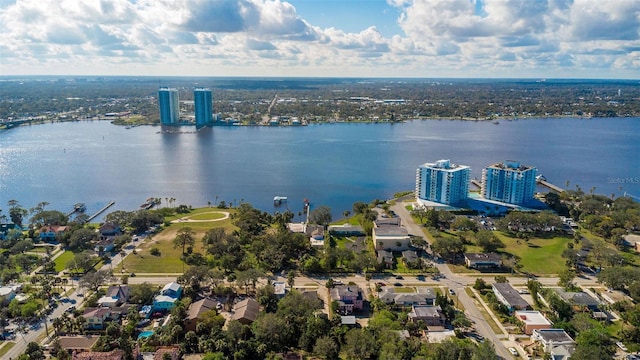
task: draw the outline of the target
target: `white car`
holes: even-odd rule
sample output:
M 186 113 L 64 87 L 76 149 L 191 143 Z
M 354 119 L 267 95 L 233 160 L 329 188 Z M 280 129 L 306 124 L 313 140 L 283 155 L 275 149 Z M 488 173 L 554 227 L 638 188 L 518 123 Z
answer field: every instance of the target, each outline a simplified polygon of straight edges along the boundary
M 518 351 L 514 348 L 513 347 L 509 347 L 508 349 L 510 353 L 514 356 L 519 356 L 519 355 Z

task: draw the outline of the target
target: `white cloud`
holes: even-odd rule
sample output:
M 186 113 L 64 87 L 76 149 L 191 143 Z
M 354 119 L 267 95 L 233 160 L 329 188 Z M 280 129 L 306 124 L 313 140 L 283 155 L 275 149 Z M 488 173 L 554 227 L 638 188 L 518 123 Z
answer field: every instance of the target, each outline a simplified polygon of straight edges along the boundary
M 597 1 L 593 0 L 386 0 L 401 13 L 396 21 L 404 33 L 385 38 L 373 24 L 358 33 L 341 30 L 339 23 L 327 28 L 318 27 L 300 16 L 291 2 L 279 0 L 28 0 L 0 1 L 0 48 L 2 52 L 0 71 L 4 74 L 77 72 L 96 74 L 96 69 L 107 74 L 145 73 L 151 75 L 220 75 L 417 76 L 427 77 L 470 76 L 590 77 L 594 68 L 603 76 L 637 78 L 640 67 L 640 0 Z M 364 8 L 362 14 L 354 14 L 354 20 L 367 21 Z

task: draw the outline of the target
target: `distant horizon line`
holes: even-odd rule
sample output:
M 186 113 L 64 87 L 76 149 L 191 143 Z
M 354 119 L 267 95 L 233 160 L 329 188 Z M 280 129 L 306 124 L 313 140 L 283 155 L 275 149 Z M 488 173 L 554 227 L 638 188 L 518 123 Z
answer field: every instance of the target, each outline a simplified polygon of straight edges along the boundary
M 270 80 L 285 79 L 289 80 L 302 79 L 316 80 L 331 79 L 370 80 L 394 80 L 417 81 L 423 80 L 446 81 L 463 81 L 467 80 L 482 81 L 494 80 L 505 81 L 532 81 L 536 82 L 559 81 L 620 81 L 631 82 L 636 81 L 640 82 L 640 78 L 636 79 L 630 78 L 582 78 L 540 77 L 434 77 L 396 77 L 374 76 L 370 77 L 348 76 L 280 76 L 272 75 L 250 76 L 220 76 L 198 75 L 90 75 L 75 75 L 71 74 L 65 75 L 8 75 L 0 74 L 0 79 L 41 78 L 69 79 L 73 80 L 80 79 L 120 78 L 161 79 L 228 79 L 232 80 L 237 79 L 265 79 Z

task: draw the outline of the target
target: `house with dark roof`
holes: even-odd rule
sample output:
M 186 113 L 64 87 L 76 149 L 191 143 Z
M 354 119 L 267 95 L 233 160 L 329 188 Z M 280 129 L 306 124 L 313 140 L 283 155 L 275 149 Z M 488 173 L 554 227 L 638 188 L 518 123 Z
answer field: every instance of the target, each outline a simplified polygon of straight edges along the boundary
M 407 266 L 408 267 L 413 269 L 420 268 L 421 262 L 422 264 L 422 259 L 420 258 L 415 250 L 414 250 L 409 249 L 402 252 L 402 256 L 404 261 Z
M 340 225 L 331 225 L 328 227 L 328 231 L 331 235 L 340 236 L 365 236 L 366 234 L 362 226 L 345 223 L 346 224 Z
M 509 283 L 494 283 L 492 285 L 493 291 L 497 299 L 508 308 L 511 313 L 515 310 L 528 310 L 532 308 Z
M 200 320 L 203 313 L 214 310 L 215 311 L 217 304 L 217 302 L 209 298 L 205 298 L 192 303 L 187 310 L 187 315 L 184 321 L 185 331 L 195 331 L 197 324 Z
M 558 289 L 557 292 L 560 298 L 572 307 L 574 311 L 597 311 L 600 305 L 600 302 L 585 292 L 568 292 Z
M 241 323 L 247 325 L 253 323 L 256 319 L 260 310 L 260 306 L 258 302 L 252 298 L 248 298 L 241 301 L 236 304 L 233 309 L 233 313 L 232 320 L 237 320 Z
M 500 255 L 495 253 L 464 253 L 465 263 L 468 268 L 478 269 L 478 270 L 498 268 L 502 266 L 502 259 Z
M 393 287 L 384 287 L 378 296 L 380 300 L 387 304 L 393 304 L 401 306 L 426 305 L 435 305 L 436 295 L 432 288 L 423 287 L 419 287 L 416 293 L 396 293 L 395 288 Z
M 122 232 L 121 228 L 119 224 L 115 222 L 106 222 L 100 226 L 99 230 L 102 237 L 110 237 L 120 235 Z
M 385 250 L 377 250 L 377 257 L 378 263 L 383 264 L 384 264 L 386 268 L 391 268 L 393 267 L 394 259 L 392 252 Z
M 434 326 L 441 327 L 445 325 L 445 317 L 440 306 L 414 305 L 408 315 L 409 320 L 415 323 L 419 321 L 423 321 L 427 326 Z
M 330 291 L 330 296 L 332 301 L 336 301 L 338 303 L 339 311 L 343 313 L 350 313 L 356 310 L 361 310 L 363 307 L 363 295 L 361 290 L 358 286 L 354 285 L 340 285 L 333 287 Z
M 569 346 L 575 346 L 575 341 L 568 335 L 564 329 L 533 329 L 531 337 L 531 341 L 538 342 L 542 345 L 545 352 L 549 352 L 553 346 L 558 346 L 562 345 Z

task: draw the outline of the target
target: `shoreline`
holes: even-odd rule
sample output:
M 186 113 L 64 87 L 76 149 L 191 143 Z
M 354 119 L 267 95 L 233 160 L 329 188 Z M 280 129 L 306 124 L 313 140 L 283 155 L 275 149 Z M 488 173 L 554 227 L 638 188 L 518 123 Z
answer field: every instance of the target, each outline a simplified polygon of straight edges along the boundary
M 520 117 L 506 116 L 487 118 L 459 117 L 421 117 L 417 118 L 392 121 L 384 120 L 367 120 L 357 121 L 331 120 L 319 122 L 311 122 L 304 125 L 281 125 L 259 124 L 245 124 L 241 123 L 231 124 L 216 124 L 209 126 L 205 126 L 210 128 L 235 126 L 242 127 L 271 127 L 275 128 L 282 127 L 302 127 L 314 125 L 349 124 L 389 124 L 402 123 L 410 121 L 462 121 L 485 122 L 492 122 L 497 124 L 501 121 L 513 121 L 543 119 L 597 119 L 632 118 L 635 116 L 628 116 L 604 117 L 589 115 L 549 115 L 547 116 L 524 116 Z M 0 130 L 9 130 L 16 127 L 72 122 L 108 121 L 115 126 L 123 126 L 127 128 L 132 128 L 142 126 L 163 126 L 158 123 L 138 123 L 134 124 L 124 123 L 114 123 L 114 119 L 108 118 L 94 118 L 90 119 L 58 119 L 18 120 L 25 122 L 11 126 L 7 126 L 6 123 L 0 123 Z M 194 127 L 196 124 L 179 124 L 168 128 Z

